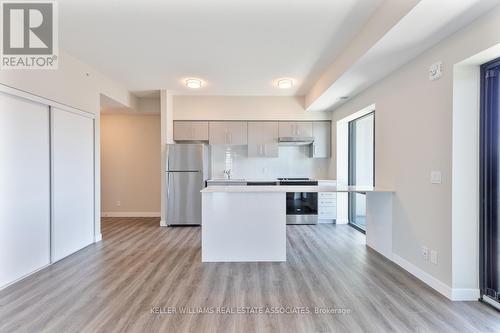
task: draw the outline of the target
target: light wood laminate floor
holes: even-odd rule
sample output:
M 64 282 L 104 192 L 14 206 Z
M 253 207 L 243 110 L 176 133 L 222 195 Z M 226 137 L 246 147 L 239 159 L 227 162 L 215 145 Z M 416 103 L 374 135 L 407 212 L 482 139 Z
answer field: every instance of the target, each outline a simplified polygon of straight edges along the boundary
M 102 226 L 103 240 L 5 289 L 0 292 L 0 332 L 304 332 L 500 332 L 500 316 L 498 312 L 478 302 L 451 302 L 364 245 L 364 236 L 350 227 L 343 225 L 287 226 L 287 263 L 201 263 L 201 229 L 194 227 L 160 228 L 158 218 L 104 218 Z M 344 309 L 344 314 L 219 314 L 215 313 L 195 314 L 180 314 L 181 307 L 190 307 L 190 311 L 242 311 L 241 307 L 251 307 L 263 311 L 299 309 L 314 312 L 314 307 Z M 176 307 L 177 314 L 156 314 L 151 311 L 158 305 L 166 313 L 169 307 Z

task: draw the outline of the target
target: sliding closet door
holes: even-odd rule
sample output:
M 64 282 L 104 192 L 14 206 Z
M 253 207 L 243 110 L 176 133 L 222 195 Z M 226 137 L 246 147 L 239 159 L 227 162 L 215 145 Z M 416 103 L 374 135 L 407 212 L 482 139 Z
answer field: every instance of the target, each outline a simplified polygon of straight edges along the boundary
M 94 122 L 92 118 L 58 109 L 54 107 L 51 111 L 52 123 L 52 179 L 53 183 L 52 208 L 52 249 L 53 261 L 56 261 L 92 243 L 94 238 Z
M 0 288 L 50 263 L 50 187 L 49 122 L 49 107 L 20 98 L 0 92 Z

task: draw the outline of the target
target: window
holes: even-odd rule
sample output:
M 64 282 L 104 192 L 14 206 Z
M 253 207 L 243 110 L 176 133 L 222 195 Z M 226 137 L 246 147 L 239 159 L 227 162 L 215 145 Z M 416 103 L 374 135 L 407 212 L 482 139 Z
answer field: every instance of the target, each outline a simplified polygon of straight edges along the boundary
M 348 177 L 349 185 L 374 186 L 374 120 L 375 116 L 373 112 L 353 120 L 349 122 L 348 127 L 349 135 L 348 150 Z M 362 193 L 349 193 L 349 221 L 350 225 L 363 232 L 365 231 L 366 207 L 366 195 Z

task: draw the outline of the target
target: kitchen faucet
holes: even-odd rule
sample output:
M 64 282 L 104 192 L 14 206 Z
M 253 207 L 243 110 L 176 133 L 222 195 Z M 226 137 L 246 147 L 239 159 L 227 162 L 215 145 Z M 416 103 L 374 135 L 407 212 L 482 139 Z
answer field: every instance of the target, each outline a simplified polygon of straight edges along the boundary
M 231 169 L 227 169 L 223 171 L 225 172 L 224 173 L 226 177 L 228 180 L 231 179 L 232 174 L 232 170 Z

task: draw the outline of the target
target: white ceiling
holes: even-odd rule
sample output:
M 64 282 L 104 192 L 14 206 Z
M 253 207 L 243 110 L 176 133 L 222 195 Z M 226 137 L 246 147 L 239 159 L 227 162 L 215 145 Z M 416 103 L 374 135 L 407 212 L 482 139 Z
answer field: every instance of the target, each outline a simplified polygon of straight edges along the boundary
M 406 63 L 454 32 L 462 28 L 487 11 L 500 4 L 499 0 L 422 0 L 404 17 L 382 38 L 355 63 L 318 98 L 308 107 L 308 111 L 316 111 L 333 110 L 347 101 L 339 98 L 343 96 L 354 96 Z
M 137 92 L 161 89 L 170 89 L 182 93 L 189 93 L 183 85 L 183 79 L 187 77 L 199 77 L 206 80 L 206 86 L 195 94 L 234 95 L 304 95 L 325 69 L 362 26 L 383 0 L 162 0 L 59 0 L 60 32 L 61 48 Z M 278 90 L 273 84 L 275 79 L 280 77 L 291 77 L 297 80 L 296 88 L 289 90 Z

